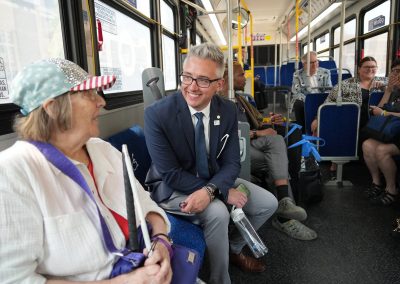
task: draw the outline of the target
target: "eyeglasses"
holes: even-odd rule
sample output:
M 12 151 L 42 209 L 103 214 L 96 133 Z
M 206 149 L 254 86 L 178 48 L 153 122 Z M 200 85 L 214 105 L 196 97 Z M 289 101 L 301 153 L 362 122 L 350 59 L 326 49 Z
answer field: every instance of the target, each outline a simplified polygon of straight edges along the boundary
M 399 73 L 400 75 L 400 68 L 394 68 L 390 71 L 393 73 L 398 75 Z
M 187 85 L 191 85 L 194 80 L 199 88 L 208 88 L 210 85 L 212 83 L 221 79 L 221 78 L 214 79 L 212 80 L 204 78 L 198 78 L 196 79 L 190 76 L 181 74 L 180 76 L 180 80 L 183 84 Z

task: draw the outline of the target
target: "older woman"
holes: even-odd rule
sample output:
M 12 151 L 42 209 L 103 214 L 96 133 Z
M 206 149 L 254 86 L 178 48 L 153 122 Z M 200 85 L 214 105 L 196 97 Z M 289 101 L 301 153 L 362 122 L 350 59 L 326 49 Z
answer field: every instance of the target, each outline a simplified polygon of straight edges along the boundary
M 367 197 L 371 198 L 373 203 L 384 205 L 392 205 L 397 199 L 399 191 L 396 187 L 396 177 L 397 167 L 395 161 L 393 160 L 393 156 L 400 155 L 400 140 L 396 143 L 384 143 L 370 138 L 363 142 L 362 147 L 364 159 L 371 174 L 372 180 L 372 184 L 366 191 Z M 391 115 L 400 117 L 400 58 L 393 61 L 391 68 L 391 72 L 389 78 L 389 85 L 383 97 L 378 106 L 371 106 L 371 113 L 374 115 Z M 381 180 L 381 173 L 383 174 L 386 183 L 386 187 L 383 187 L 383 183 Z M 390 110 L 386 110 L 388 102 L 390 106 Z
M 118 257 L 107 249 L 99 223 L 100 214 L 104 219 L 114 245 L 118 249 L 124 248 L 128 238 L 121 154 L 109 144 L 95 137 L 99 135 L 98 118 L 100 110 L 105 104 L 105 100 L 95 91 L 111 87 L 115 81 L 115 76 L 90 77 L 83 69 L 71 62 L 61 59 L 50 59 L 36 62 L 27 67 L 17 75 L 13 82 L 10 96 L 12 101 L 21 107 L 21 112 L 25 116 L 16 118 L 15 129 L 21 139 L 8 149 L 0 153 L 0 278 L 2 283 L 67 283 L 71 281 L 98 281 L 108 279 Z M 147 220 L 152 226 L 152 232 L 157 240 L 154 252 L 145 262 L 143 267 L 109 280 L 103 283 L 169 283 L 172 276 L 169 253 L 170 245 L 167 236 L 169 225 L 166 215 L 150 198 L 143 188 L 139 188 L 139 197 Z M 76 168 L 84 178 L 93 195 L 93 200 L 89 198 L 80 185 L 48 161 L 45 155 L 34 145 L 35 141 L 48 143 L 58 151 L 60 157 L 65 156 Z

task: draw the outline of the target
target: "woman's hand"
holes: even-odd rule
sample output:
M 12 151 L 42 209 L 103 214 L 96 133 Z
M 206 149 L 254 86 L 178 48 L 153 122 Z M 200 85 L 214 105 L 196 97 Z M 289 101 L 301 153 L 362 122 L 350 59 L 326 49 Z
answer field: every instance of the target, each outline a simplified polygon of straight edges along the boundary
M 386 85 L 386 83 L 382 81 L 372 81 L 371 85 L 370 86 L 371 89 L 375 89 L 384 88 Z
M 168 282 L 162 282 L 160 281 L 158 276 L 160 275 L 161 267 L 161 266 L 157 264 L 154 264 L 150 265 L 146 265 L 142 267 L 136 269 L 129 273 L 123 274 L 117 277 L 110 280 L 110 283 L 121 284 L 153 284 L 170 283 Z
M 159 270 L 154 274 L 154 283 L 163 283 L 167 284 L 171 282 L 172 276 L 172 270 L 170 260 L 170 255 L 168 249 L 166 248 L 166 244 L 161 243 L 159 240 L 156 244 L 154 249 L 151 254 L 146 260 L 143 267 L 153 267 L 154 265 L 159 266 Z M 165 238 L 164 240 L 167 242 L 170 242 Z
M 383 111 L 380 107 L 374 106 L 370 106 L 370 111 L 372 115 L 377 116 L 382 115 Z

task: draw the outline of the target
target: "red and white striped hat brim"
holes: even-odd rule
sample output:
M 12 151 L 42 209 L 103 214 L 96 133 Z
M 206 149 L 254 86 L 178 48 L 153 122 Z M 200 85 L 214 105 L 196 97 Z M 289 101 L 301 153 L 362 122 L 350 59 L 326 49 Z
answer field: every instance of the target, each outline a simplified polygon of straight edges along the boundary
M 91 77 L 84 81 L 80 84 L 70 89 L 74 92 L 77 91 L 84 91 L 89 90 L 96 89 L 99 91 L 107 89 L 112 87 L 116 80 L 116 76 L 112 75 L 107 75 L 103 76 L 97 76 Z

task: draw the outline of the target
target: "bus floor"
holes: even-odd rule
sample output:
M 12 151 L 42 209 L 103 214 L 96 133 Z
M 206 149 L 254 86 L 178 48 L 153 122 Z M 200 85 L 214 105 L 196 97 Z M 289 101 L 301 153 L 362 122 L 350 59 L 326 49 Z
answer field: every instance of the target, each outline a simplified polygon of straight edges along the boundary
M 352 162 L 344 166 L 344 179 L 352 182 L 353 186 L 340 188 L 336 186 L 324 186 L 324 197 L 321 202 L 307 208 L 308 218 L 304 223 L 318 232 L 318 239 L 311 241 L 301 241 L 293 239 L 273 228 L 269 219 L 259 230 L 259 234 L 269 249 L 268 254 L 261 259 L 267 264 L 267 270 L 262 273 L 246 273 L 231 265 L 230 274 L 233 283 L 250 283 L 255 284 L 274 283 L 305 283 L 396 283 L 400 283 L 400 241 L 393 238 L 390 234 L 395 217 L 400 216 L 400 206 L 396 204 L 389 207 L 384 207 L 373 205 L 363 196 L 363 192 L 370 182 L 370 176 L 366 167 L 362 162 Z M 209 269 L 207 255 L 199 278 L 206 280 Z M 329 163 L 321 163 L 323 177 L 327 176 Z M 246 246 L 245 252 L 250 253 Z

